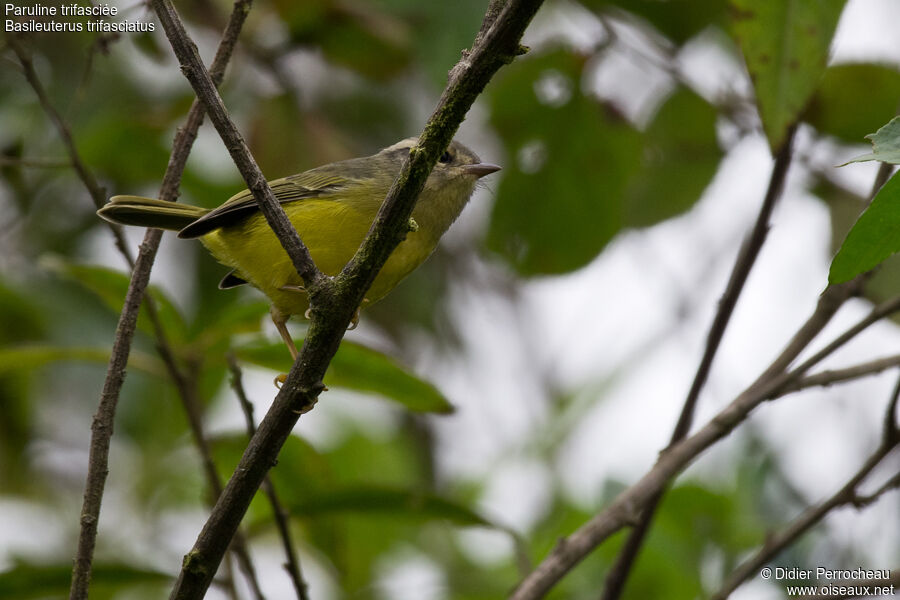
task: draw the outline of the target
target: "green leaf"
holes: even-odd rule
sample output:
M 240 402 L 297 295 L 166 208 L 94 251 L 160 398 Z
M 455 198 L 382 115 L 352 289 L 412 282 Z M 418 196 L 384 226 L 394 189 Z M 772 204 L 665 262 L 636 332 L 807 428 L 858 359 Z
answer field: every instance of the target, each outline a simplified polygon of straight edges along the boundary
M 835 254 L 854 224 L 869 204 L 866 199 L 825 179 L 820 179 L 812 190 L 828 206 L 831 225 L 831 255 Z M 900 254 L 894 254 L 883 261 L 878 268 L 867 276 L 862 292 L 862 297 L 877 305 L 900 294 Z M 887 318 L 900 325 L 900 314 L 894 313 Z
M 108 364 L 111 352 L 106 348 L 78 347 L 68 347 L 34 344 L 11 346 L 0 348 L 0 375 L 16 371 L 26 371 L 45 366 L 54 362 L 67 361 L 89 362 L 101 364 Z M 132 349 L 129 355 L 128 365 L 152 375 L 160 377 L 167 377 L 167 371 L 159 359 L 136 350 Z
M 845 282 L 860 274 L 873 268 L 900 249 L 900 177 L 896 173 L 877 193 L 868 209 L 862 214 L 848 234 L 832 263 L 829 274 L 829 283 L 834 284 Z
M 344 340 L 326 372 L 324 383 L 330 387 L 337 387 L 376 394 L 398 403 L 415 412 L 451 413 L 454 408 L 433 385 L 414 375 L 385 354 L 353 342 Z M 236 350 L 236 355 L 243 360 L 281 372 L 287 372 L 291 366 L 290 356 L 282 343 L 244 346 Z M 302 340 L 297 340 L 298 346 Z
M 492 523 L 468 507 L 432 493 L 414 490 L 367 485 L 357 486 L 311 494 L 301 500 L 293 502 L 290 507 L 292 516 L 306 519 L 332 513 L 374 513 L 421 519 L 439 519 L 448 520 L 459 525 L 494 527 Z
M 583 92 L 581 82 L 585 59 L 564 49 L 514 62 L 501 73 L 490 93 L 491 122 L 501 135 L 513 164 L 505 166 L 499 186 L 486 242 L 489 248 L 503 256 L 520 273 L 526 275 L 564 273 L 581 267 L 591 261 L 623 227 L 624 195 L 631 176 L 640 165 L 641 135 L 623 119 Z
M 415 60 L 421 63 L 425 72 L 439 89 L 445 85 L 448 70 L 460 57 L 460 50 L 469 46 L 472 42 L 472 34 L 478 30 L 487 5 L 483 0 L 455 0 L 451 2 L 423 2 L 419 0 L 381 0 L 377 3 L 400 17 L 410 26 L 410 32 L 415 45 L 414 52 Z
M 731 0 L 733 20 L 732 32 L 742 50 L 754 85 L 763 126 L 773 152 L 781 147 L 789 127 L 794 123 L 814 92 L 826 67 L 830 43 L 844 4 L 845 0 Z
M 716 171 L 721 155 L 716 139 L 716 112 L 705 100 L 685 88 L 680 88 L 665 102 L 643 134 L 598 102 L 580 91 L 585 59 L 563 49 L 511 64 L 491 92 L 492 120 L 516 162 L 504 169 L 486 243 L 524 275 L 564 273 L 584 266 L 625 226 L 648 226 L 681 213 L 694 205 Z
M 277 464 L 271 469 L 268 475 L 276 489 L 277 494 L 281 502 L 288 504 L 311 493 L 317 493 L 332 486 L 334 478 L 328 461 L 306 441 L 295 435 L 290 435 L 279 452 Z M 210 442 L 216 466 L 223 480 L 230 478 L 238 464 L 248 444 L 248 436 L 244 433 L 230 433 L 211 437 Z M 257 494 L 249 510 L 245 523 L 256 529 L 271 522 L 272 516 L 271 507 L 268 501 Z
M 29 470 L 29 461 L 22 459 L 34 435 L 33 419 L 38 407 L 31 393 L 26 369 L 18 369 L 14 372 L 0 372 L 0 405 L 2 405 L 3 417 L 0 421 L 0 472 L 3 476 L 5 494 L 13 494 L 21 485 L 30 481 Z M 0 281 L 0 314 L 4 323 L 0 330 L 0 345 L 5 346 L 27 343 L 27 341 L 41 338 L 46 334 L 45 315 L 38 307 L 34 299 Z M 0 367 L 10 363 L 4 359 Z
M 199 348 L 206 350 L 228 340 L 235 334 L 259 332 L 262 320 L 269 314 L 269 303 L 265 301 L 238 301 L 227 304 L 214 314 L 205 328 L 199 331 L 195 337 L 195 343 Z
M 128 79 L 108 77 L 106 86 L 113 86 L 117 93 L 101 104 L 95 101 L 86 105 L 92 106 L 91 116 L 85 119 L 73 132 L 83 161 L 94 170 L 115 181 L 134 185 L 139 182 L 150 182 L 165 168 L 169 149 L 160 142 L 166 137 L 166 131 L 160 126 L 166 122 L 159 114 L 159 107 L 146 105 L 145 100 L 137 96 L 146 90 L 130 89 L 127 99 L 122 97 L 128 86 L 122 84 Z M 96 81 L 94 85 L 95 89 L 103 89 L 103 83 Z M 96 71 L 102 73 L 105 69 Z
M 753 515 L 739 512 L 736 494 L 730 496 L 688 483 L 677 486 L 667 493 L 661 504 L 651 530 L 629 580 L 629 589 L 634 598 L 665 598 L 669 600 L 691 600 L 705 595 L 699 579 L 696 575 L 708 560 L 709 545 L 696 540 L 713 540 L 722 561 L 728 566 L 740 552 L 746 553 L 751 545 L 734 550 L 728 546 L 733 546 L 736 526 L 744 522 L 754 523 Z M 752 532 L 758 534 L 758 528 Z
M 871 140 L 873 147 L 873 152 L 855 158 L 844 164 L 876 160 L 892 164 L 900 164 L 900 116 L 894 118 L 875 133 L 865 137 Z
M 626 203 L 626 223 L 630 226 L 649 226 L 687 211 L 697 202 L 717 169 L 721 155 L 716 136 L 716 112 L 710 104 L 689 90 L 680 87 L 663 105 L 646 132 L 640 171 L 629 182 Z
M 804 116 L 804 120 L 823 133 L 835 136 L 845 142 L 858 143 L 865 134 L 877 130 L 897 113 L 897 104 L 900 97 L 900 71 L 888 65 L 860 63 L 831 66 L 827 69 L 821 83 Z M 865 99 L 861 103 L 860 90 L 865 90 Z
M 455 409 L 434 385 L 416 376 L 401 366 L 389 356 L 360 344 L 344 341 L 341 345 L 325 376 L 325 383 L 360 391 L 376 393 L 398 402 L 414 412 L 425 412 L 450 413 Z
M 3 326 L 0 330 L 0 342 L 20 341 L 42 337 L 45 333 L 46 329 L 41 311 L 37 308 L 31 298 L 20 292 L 8 286 L 8 282 L 0 281 L 0 312 L 3 316 Z
M 130 282 L 130 277 L 124 273 L 105 267 L 72 264 L 63 260 L 49 259 L 44 262 L 51 270 L 70 280 L 96 295 L 104 304 L 114 312 L 121 312 Z M 160 321 L 169 339 L 175 341 L 183 341 L 187 329 L 185 321 L 179 310 L 167 295 L 155 286 L 148 286 L 148 292 L 155 301 Z M 138 326 L 144 332 L 154 335 L 155 332 L 146 315 L 146 308 L 142 304 Z

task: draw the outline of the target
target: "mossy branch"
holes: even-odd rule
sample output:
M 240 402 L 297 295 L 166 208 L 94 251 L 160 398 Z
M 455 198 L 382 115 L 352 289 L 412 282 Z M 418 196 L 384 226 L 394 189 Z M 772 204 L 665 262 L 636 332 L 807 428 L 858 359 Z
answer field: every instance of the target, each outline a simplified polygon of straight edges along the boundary
M 227 547 L 249 505 L 300 415 L 312 408 L 324 387 L 321 380 L 362 298 L 381 267 L 405 235 L 415 202 L 439 156 L 444 152 L 472 104 L 497 70 L 522 52 L 521 37 L 543 0 L 508 0 L 498 12 L 499 2 L 492 3 L 475 43 L 451 72 L 448 84 L 436 108 L 384 202 L 371 229 L 356 255 L 333 281 L 320 273 L 308 258 L 308 252 L 273 197 L 246 146 L 231 121 L 175 11 L 169 0 L 151 0 L 185 73 L 208 112 L 265 215 L 305 281 L 312 305 L 311 323 L 298 359 L 244 454 L 190 552 L 192 569 L 182 569 L 170 598 L 176 599 L 203 598 Z
M 105 380 L 93 421 L 87 475 L 80 524 L 79 536 L 70 588 L 70 599 L 83 600 L 88 596 L 101 507 L 108 470 L 110 444 L 117 405 L 123 384 L 139 311 L 146 290 L 161 237 L 161 230 L 149 230 L 140 246 L 137 259 L 133 259 L 118 228 L 113 228 L 118 247 L 132 268 L 132 275 L 117 326 Z M 98 208 L 105 199 L 105 192 L 78 156 L 71 134 L 43 92 L 29 61 L 10 36 L 14 49 L 23 61 L 23 69 L 46 111 L 59 130 L 70 156 L 71 163 L 89 191 Z M 203 112 L 196 103 L 189 113 L 186 123 L 178 130 L 159 198 L 173 201 L 177 198 L 180 179 L 203 117 Z M 221 81 L 250 7 L 251 0 L 236 0 L 212 66 L 216 84 Z M 147 301 L 147 307 L 159 339 L 159 346 L 164 355 L 171 352 L 161 335 L 162 331 L 152 303 Z M 249 565 L 249 558 L 243 563 Z

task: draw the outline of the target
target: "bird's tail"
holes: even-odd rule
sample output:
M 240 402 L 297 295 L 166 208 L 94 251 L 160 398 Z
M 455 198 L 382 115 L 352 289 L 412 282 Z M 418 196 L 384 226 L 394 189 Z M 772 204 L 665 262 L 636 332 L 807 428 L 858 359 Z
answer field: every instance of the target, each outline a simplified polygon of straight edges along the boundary
M 136 196 L 125 195 L 113 196 L 108 203 L 97 211 L 98 215 L 108 221 L 124 225 L 133 225 L 178 231 L 182 229 L 210 211 L 209 209 L 183 204 Z

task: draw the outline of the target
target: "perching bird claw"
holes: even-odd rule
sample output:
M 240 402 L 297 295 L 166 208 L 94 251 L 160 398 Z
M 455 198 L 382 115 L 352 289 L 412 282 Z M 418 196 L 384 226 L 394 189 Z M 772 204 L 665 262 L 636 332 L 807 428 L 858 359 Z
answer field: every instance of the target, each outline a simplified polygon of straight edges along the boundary
M 351 331 L 357 328 L 359 322 L 360 314 L 362 307 L 370 302 L 368 298 L 364 298 L 359 306 L 356 310 L 347 328 L 347 331 Z

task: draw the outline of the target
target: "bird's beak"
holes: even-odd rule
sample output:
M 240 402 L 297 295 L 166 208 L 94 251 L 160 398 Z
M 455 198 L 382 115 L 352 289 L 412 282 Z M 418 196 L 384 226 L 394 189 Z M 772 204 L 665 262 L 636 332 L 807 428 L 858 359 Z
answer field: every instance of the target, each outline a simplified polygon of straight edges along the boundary
M 477 176 L 479 178 L 501 170 L 501 167 L 497 165 L 489 163 L 478 163 L 462 166 L 465 173 Z

